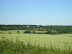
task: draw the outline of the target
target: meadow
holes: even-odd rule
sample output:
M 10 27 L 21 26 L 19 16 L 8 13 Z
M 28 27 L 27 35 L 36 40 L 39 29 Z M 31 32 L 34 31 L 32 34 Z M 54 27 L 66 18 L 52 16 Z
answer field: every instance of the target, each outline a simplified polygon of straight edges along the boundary
M 24 44 L 28 45 L 29 41 L 32 47 L 34 46 L 39 48 L 42 49 L 43 47 L 46 47 L 44 49 L 46 48 L 46 51 L 47 51 L 47 48 L 49 49 L 50 48 L 52 47 L 52 48 L 58 49 L 59 50 L 60 49 L 60 50 L 72 50 L 72 34 L 56 34 L 56 35 L 52 35 L 52 34 L 25 34 L 23 33 L 23 30 L 20 30 L 20 34 L 17 34 L 17 32 L 18 30 L 16 30 L 14 31 L 13 29 L 12 31 L 0 31 L 0 32 L 4 32 L 4 34 L 0 34 L 0 40 L 7 40 L 7 39 L 14 42 L 13 45 L 17 40 L 21 42 L 24 42 Z M 72 51 L 67 52 L 66 54 L 68 53 L 70 54 L 70 53 L 72 53 Z M 8 32 L 11 32 L 12 34 L 8 34 Z M 42 51 L 41 51 L 41 54 L 42 54 Z M 58 52 L 55 52 L 55 54 Z M 44 53 L 46 54 L 47 52 Z M 37 52 L 36 54 L 38 54 Z M 36 49 L 36 50 L 38 50 Z M 62 54 L 62 52 L 61 53 Z M 39 32 L 39 31 L 38 32 Z M 2 42 L 1 42 L 2 43 Z M 19 44 L 19 43 L 18 43 Z M 41 47 L 41 48 L 40 47 Z M 64 51 L 65 52 L 65 51 Z M 70 53 L 69 53 L 70 52 Z M 32 54 L 32 53 L 31 53 Z M 34 53 L 35 54 L 35 53 Z M 65 53 L 64 54 L 65 54 Z

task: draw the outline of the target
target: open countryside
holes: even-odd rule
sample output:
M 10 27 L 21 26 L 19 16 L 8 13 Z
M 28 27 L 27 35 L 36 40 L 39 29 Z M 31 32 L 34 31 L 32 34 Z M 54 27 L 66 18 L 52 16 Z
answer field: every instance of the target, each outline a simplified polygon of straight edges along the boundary
M 18 45 L 16 44 L 20 45 L 19 49 L 20 47 L 21 49 L 21 45 L 23 47 L 22 45 L 21 43 L 22 41 L 23 45 L 26 45 L 25 48 L 27 48 L 27 50 L 24 49 L 24 48 L 22 49 L 25 51 L 19 52 L 21 50 L 17 51 L 17 54 L 18 53 L 23 53 L 27 54 L 27 51 L 28 50 L 28 52 L 31 48 L 31 53 L 30 51 L 29 53 L 39 54 L 38 53 L 37 51 L 39 51 L 39 48 L 40 50 L 41 48 L 40 53 L 43 54 L 42 52 L 46 53 L 44 54 L 50 53 L 56 53 L 54 54 L 58 53 L 56 54 L 60 53 L 64 53 L 64 54 L 68 53 L 72 53 L 72 31 L 69 29 L 72 29 L 71 27 L 72 27 L 72 26 L 42 26 L 40 25 L 41 26 L 33 25 L 21 25 L 23 26 L 17 25 L 0 25 L 2 29 L 1 28 L 0 35 L 0 39 L 2 44 L 5 44 L 5 46 L 7 42 L 9 46 L 9 42 L 11 41 L 12 42 L 9 47 L 13 44 L 14 44 Z M 13 53 L 10 51 L 10 52 L 5 51 L 7 52 L 2 51 L 2 53 Z M 15 53 L 16 53 L 16 52 L 15 52 L 10 48 L 9 50 L 12 50 L 14 54 Z M 35 52 L 32 52 L 35 50 L 32 50 L 33 49 L 38 50 Z M 3 50 L 5 50 L 8 48 L 6 47 L 4 48 L 7 48 Z M 2 43 L 2 41 L 6 41 L 4 42 Z M 16 48 L 15 48 L 15 49 L 19 50 Z M 46 51 L 44 51 L 45 48 Z M 24 30 L 22 29 L 25 28 Z M 33 26 L 33 30 L 32 28 Z M 49 48 L 49 52 L 48 50 Z M 58 30 L 59 29 L 61 30 Z M 30 46 L 30 49 L 29 48 Z M 37 48 L 34 48 L 35 47 Z
M 50 45 L 51 44 L 56 47 L 58 48 L 59 46 L 60 50 L 62 48 L 63 49 L 65 44 L 70 45 L 71 48 L 72 46 L 72 34 L 60 34 L 56 35 L 44 34 L 0 34 L 0 40 L 4 39 L 2 38 L 12 40 L 15 42 L 17 37 L 20 41 L 28 42 L 29 41 L 32 43 L 30 44 L 34 44 L 38 45 L 39 44 L 41 46 L 45 46 L 49 47 Z
M 0 54 L 72 54 L 72 0 L 0 0 Z

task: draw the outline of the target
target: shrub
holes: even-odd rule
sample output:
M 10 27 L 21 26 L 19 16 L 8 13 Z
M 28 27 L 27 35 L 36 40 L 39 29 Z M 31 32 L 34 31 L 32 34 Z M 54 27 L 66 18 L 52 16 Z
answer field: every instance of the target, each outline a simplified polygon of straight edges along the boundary
M 31 31 L 26 31 L 23 33 L 31 33 Z
M 44 33 L 46 34 L 57 34 L 57 31 L 55 30 L 46 30 L 48 31 Z
M 44 33 L 46 34 L 51 34 L 51 31 L 47 31 L 47 32 Z
M 1 35 L 3 33 L 1 32 L 0 32 Z
M 21 33 L 19 32 L 21 31 L 17 31 L 17 34 Z
M 40 30 L 41 29 L 37 30 L 40 31 Z
M 4 32 L 0 32 L 0 34 L 6 34 Z
M 10 31 L 8 34 L 12 34 Z
M 51 33 L 52 34 L 57 34 L 57 31 L 56 30 L 52 30 Z
M 34 30 L 33 33 L 36 33 Z
M 40 30 L 43 31 L 43 29 Z

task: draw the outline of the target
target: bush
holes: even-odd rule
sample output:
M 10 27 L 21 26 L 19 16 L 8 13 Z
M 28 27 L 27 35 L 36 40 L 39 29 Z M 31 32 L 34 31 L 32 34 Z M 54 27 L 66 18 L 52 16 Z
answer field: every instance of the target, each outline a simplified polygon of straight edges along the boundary
M 36 33 L 34 30 L 33 33 Z
M 43 29 L 40 30 L 43 31 Z
M 21 33 L 19 32 L 21 31 L 17 31 L 17 34 Z
M 57 34 L 57 31 L 56 30 L 52 30 L 51 33 L 52 34 Z
M 23 33 L 31 33 L 31 31 L 26 31 Z
M 57 34 L 57 31 L 55 30 L 46 30 L 48 31 L 44 34 Z
M 8 34 L 12 34 L 10 31 Z
M 46 34 L 51 34 L 51 31 L 47 31 L 47 32 L 44 33 Z
M 4 32 L 0 32 L 0 34 L 6 34 Z
M 0 32 L 1 35 L 3 33 L 1 32 Z
M 37 30 L 40 31 L 40 30 L 41 29 Z

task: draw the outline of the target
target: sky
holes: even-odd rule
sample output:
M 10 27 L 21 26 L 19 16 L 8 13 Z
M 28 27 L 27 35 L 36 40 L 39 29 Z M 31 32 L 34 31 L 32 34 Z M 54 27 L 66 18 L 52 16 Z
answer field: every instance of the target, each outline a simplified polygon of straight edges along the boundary
M 39 25 L 72 25 L 72 0 L 0 0 L 0 24 L 24 24 Z

